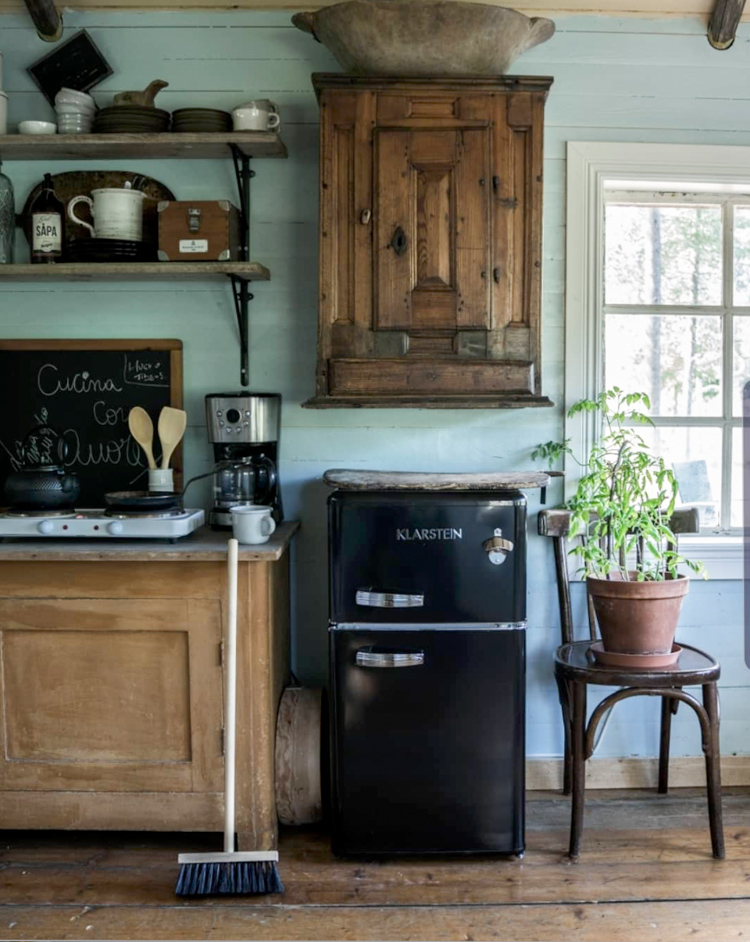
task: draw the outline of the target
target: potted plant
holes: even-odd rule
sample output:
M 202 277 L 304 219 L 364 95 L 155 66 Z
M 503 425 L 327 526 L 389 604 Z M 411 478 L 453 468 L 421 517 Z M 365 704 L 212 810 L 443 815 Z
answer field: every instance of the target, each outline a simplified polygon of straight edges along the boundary
M 617 386 L 592 399 L 584 399 L 569 409 L 571 418 L 583 412 L 595 413 L 601 425 L 601 433 L 586 462 L 579 461 L 569 448 L 569 440 L 538 445 L 532 458 L 549 460 L 550 467 L 567 453 L 584 469 L 574 496 L 565 506 L 571 511 L 570 537 L 581 536 L 581 542 L 570 551 L 582 560 L 582 572 L 594 605 L 605 651 L 618 654 L 663 656 L 671 653 L 682 601 L 689 588 L 689 580 L 677 570 L 682 564 L 703 575 L 703 565 L 683 558 L 676 552 L 676 539 L 669 526 L 678 493 L 677 479 L 662 458 L 651 453 L 637 427 L 653 423 L 643 409 L 650 409 L 649 397 L 642 393 L 625 393 Z

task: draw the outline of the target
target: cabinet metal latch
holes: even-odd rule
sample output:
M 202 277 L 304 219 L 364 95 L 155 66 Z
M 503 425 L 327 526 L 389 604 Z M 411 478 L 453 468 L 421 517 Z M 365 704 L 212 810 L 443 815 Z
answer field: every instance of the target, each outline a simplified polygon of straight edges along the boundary
M 197 233 L 200 228 L 202 209 L 190 207 L 187 210 L 188 224 L 188 228 L 191 233 Z

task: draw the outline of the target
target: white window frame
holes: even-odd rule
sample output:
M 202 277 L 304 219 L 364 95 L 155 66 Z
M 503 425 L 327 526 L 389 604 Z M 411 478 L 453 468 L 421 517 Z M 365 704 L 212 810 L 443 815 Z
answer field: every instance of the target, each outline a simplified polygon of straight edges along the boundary
M 719 187 L 748 191 L 750 187 L 750 146 L 621 143 L 601 142 L 568 142 L 567 147 L 565 386 L 565 435 L 576 455 L 587 454 L 594 440 L 595 430 L 593 417 L 586 413 L 569 420 L 566 412 L 575 401 L 599 394 L 603 372 L 603 323 L 599 314 L 603 288 L 603 208 L 605 183 L 608 188 L 621 181 L 625 190 L 627 182 L 648 181 L 663 184 L 666 189 L 675 184 L 700 182 Z M 705 561 L 711 579 L 743 579 L 743 542 L 741 536 L 700 536 L 681 538 L 680 545 L 685 555 Z M 575 489 L 579 475 L 578 465 L 569 459 L 565 465 L 565 497 L 570 496 Z M 731 372 L 723 381 L 731 382 Z

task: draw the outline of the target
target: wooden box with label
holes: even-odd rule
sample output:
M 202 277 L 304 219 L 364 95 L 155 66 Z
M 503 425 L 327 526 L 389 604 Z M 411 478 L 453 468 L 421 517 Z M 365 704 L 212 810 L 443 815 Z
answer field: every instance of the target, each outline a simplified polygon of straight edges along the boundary
M 239 209 L 226 200 L 214 201 L 163 201 L 158 204 L 158 256 L 160 261 L 235 261 L 240 259 L 240 223 L 241 215 Z

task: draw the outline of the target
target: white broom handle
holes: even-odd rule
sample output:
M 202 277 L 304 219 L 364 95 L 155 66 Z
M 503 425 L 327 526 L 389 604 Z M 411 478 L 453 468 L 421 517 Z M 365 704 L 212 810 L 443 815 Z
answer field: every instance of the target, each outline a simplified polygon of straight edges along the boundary
M 225 807 L 224 852 L 233 852 L 235 848 L 235 762 L 237 654 L 237 602 L 238 562 L 238 541 L 231 538 L 228 542 L 228 596 L 226 642 L 227 647 L 226 666 L 225 765 Z

